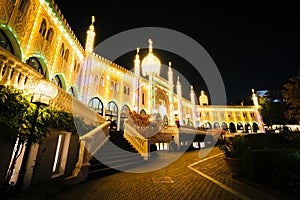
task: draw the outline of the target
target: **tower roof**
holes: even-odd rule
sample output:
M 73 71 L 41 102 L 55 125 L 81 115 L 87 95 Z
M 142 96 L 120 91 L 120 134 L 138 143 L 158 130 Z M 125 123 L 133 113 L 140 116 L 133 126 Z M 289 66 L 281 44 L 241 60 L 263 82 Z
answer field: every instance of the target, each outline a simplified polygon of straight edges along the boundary
M 160 73 L 161 63 L 159 59 L 153 54 L 153 48 L 152 43 L 153 43 L 151 39 L 149 39 L 149 52 L 147 56 L 142 60 L 141 64 L 143 76 L 149 75 L 150 73 L 154 73 L 158 74 Z

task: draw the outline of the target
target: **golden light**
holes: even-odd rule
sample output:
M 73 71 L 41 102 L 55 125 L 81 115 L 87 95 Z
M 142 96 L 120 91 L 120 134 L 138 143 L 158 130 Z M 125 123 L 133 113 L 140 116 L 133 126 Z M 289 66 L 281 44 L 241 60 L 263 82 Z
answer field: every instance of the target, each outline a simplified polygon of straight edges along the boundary
M 26 84 L 25 89 L 27 93 L 28 94 L 32 95 L 31 100 L 31 102 L 36 103 L 40 103 L 44 104 L 49 105 L 50 100 L 56 97 L 58 93 L 58 89 L 56 85 L 50 81 L 45 79 L 35 79 Z
M 147 56 L 143 59 L 141 64 L 142 70 L 142 72 L 143 76 L 144 76 L 155 73 L 155 74 L 159 75 L 160 73 L 161 63 L 159 59 L 153 54 L 152 49 L 152 41 L 153 40 L 149 39 L 149 52 Z

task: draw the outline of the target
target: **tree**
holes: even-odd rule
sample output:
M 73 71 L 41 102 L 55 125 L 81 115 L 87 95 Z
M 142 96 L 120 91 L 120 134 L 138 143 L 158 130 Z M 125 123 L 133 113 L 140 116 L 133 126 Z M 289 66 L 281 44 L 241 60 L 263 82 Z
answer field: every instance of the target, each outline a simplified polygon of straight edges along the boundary
M 72 132 L 76 132 L 76 128 L 74 122 L 72 114 L 61 110 L 58 110 L 52 107 L 40 107 L 40 113 L 37 118 L 34 131 L 32 137 L 29 137 L 35 112 L 37 108 L 35 104 L 31 103 L 23 93 L 22 91 L 10 86 L 0 86 L 0 124 L 9 129 L 9 131 L 5 131 L 3 137 L 5 137 L 8 142 L 17 144 L 15 150 L 14 148 L 15 153 L 7 173 L 6 178 L 4 184 L 5 187 L 9 185 L 9 180 L 10 180 L 15 167 L 15 163 L 20 155 L 21 150 L 30 139 L 30 143 L 35 144 L 40 143 L 48 136 L 50 127 L 56 128 L 60 128 L 64 130 Z
M 289 123 L 289 119 L 286 118 L 285 113 L 287 109 L 287 107 L 284 102 L 283 99 L 281 92 L 281 88 L 275 87 L 277 88 L 272 88 L 268 90 L 267 94 L 268 95 L 259 97 L 259 102 L 260 108 L 259 110 L 263 118 L 265 124 L 271 126 L 274 124 L 285 124 Z
M 296 76 L 289 79 L 287 83 L 283 85 L 283 88 L 282 93 L 285 100 L 285 102 L 288 107 L 288 109 L 286 113 L 285 113 L 288 118 L 291 119 L 295 118 L 299 123 L 300 121 L 300 71 L 299 69 Z

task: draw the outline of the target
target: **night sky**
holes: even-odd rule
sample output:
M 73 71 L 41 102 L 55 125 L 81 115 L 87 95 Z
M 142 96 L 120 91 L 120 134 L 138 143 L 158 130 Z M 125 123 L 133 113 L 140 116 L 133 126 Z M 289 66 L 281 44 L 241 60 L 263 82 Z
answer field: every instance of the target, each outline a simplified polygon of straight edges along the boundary
M 261 1 L 227 1 L 221 2 L 207 1 L 203 3 L 199 1 L 118 1 L 114 0 L 106 1 L 84 1 L 78 4 L 70 0 L 55 1 L 84 48 L 86 32 L 91 22 L 91 16 L 95 15 L 96 41 L 95 46 L 111 36 L 130 29 L 142 27 L 161 27 L 178 31 L 196 40 L 209 54 L 217 66 L 222 76 L 225 86 L 228 104 L 251 97 L 251 88 L 258 90 L 269 89 L 281 86 L 300 69 L 300 19 L 297 5 L 283 1 L 268 3 Z M 134 51 L 121 57 L 114 62 L 129 69 L 133 67 Z M 205 83 L 201 83 L 195 73 L 188 77 L 198 96 L 201 89 L 206 89 Z M 186 65 L 179 57 L 177 62 L 175 56 L 172 61 L 179 64 L 173 67 L 183 74 L 188 74 L 188 67 L 180 68 L 179 63 Z M 159 56 L 164 65 L 168 63 L 168 52 L 159 52 Z M 154 51 L 156 52 L 154 40 Z

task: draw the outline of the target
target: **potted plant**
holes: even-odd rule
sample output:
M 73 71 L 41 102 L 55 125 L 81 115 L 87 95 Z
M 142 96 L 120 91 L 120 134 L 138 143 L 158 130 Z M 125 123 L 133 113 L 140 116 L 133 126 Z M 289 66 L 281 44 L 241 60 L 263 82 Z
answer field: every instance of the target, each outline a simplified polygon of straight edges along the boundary
M 229 136 L 222 135 L 222 137 L 218 140 L 217 145 L 220 150 L 224 153 L 224 159 L 230 171 L 233 178 L 237 178 L 241 176 L 241 172 L 240 161 L 242 155 L 242 151 L 244 148 L 244 144 L 242 138 L 244 136 L 239 135 L 235 135 Z

